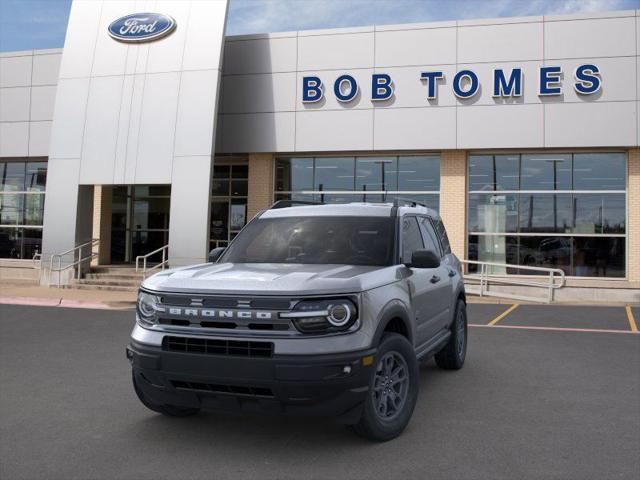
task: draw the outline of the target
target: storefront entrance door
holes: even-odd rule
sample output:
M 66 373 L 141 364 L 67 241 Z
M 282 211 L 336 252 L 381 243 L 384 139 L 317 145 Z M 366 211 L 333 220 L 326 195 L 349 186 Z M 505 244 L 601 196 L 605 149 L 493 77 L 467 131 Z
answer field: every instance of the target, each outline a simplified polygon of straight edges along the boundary
M 149 186 L 117 186 L 113 188 L 111 250 L 111 262 L 116 264 L 134 263 L 137 256 L 146 254 L 168 244 L 169 230 L 170 195 L 170 185 L 151 185 Z M 149 260 L 153 263 L 153 257 Z

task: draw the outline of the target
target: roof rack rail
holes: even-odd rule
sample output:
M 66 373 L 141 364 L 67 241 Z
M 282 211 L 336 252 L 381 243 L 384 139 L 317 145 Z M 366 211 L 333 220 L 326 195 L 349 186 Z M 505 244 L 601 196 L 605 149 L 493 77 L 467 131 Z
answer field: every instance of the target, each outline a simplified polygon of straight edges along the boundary
M 415 207 L 420 206 L 427 208 L 429 207 L 424 203 L 411 199 L 397 197 L 393 199 L 393 203 L 394 207 L 407 206 Z
M 295 206 L 314 205 L 321 205 L 324 203 L 311 201 L 291 200 L 285 199 L 283 200 L 279 200 L 272 204 L 268 209 L 275 209 L 286 208 Z

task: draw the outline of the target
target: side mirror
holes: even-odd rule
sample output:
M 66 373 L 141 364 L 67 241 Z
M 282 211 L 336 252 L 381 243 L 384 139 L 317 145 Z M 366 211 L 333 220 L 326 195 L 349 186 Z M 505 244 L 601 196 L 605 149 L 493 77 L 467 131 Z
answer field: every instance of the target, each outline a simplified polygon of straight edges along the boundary
M 430 250 L 423 249 L 419 249 L 414 251 L 412 255 L 411 264 L 404 264 L 411 268 L 435 268 L 439 267 L 441 263 L 441 259 L 437 254 Z
M 226 249 L 226 247 L 217 247 L 210 251 L 210 252 L 208 256 L 208 261 L 211 263 L 216 263 L 218 259 L 222 256 Z

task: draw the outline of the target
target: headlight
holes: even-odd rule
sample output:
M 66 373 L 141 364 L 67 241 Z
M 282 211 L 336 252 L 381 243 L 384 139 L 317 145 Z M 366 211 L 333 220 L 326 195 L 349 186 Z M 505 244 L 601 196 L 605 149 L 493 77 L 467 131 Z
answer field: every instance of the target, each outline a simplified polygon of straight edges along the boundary
M 291 319 L 298 330 L 304 333 L 326 333 L 344 331 L 353 326 L 357 319 L 357 308 L 353 301 L 346 298 L 332 299 L 308 301 L 301 301 L 294 307 L 293 312 L 281 313 L 279 317 Z
M 145 325 L 150 326 L 157 323 L 156 313 L 159 309 L 159 298 L 155 295 L 140 291 L 138 296 L 137 305 L 137 311 L 139 320 Z

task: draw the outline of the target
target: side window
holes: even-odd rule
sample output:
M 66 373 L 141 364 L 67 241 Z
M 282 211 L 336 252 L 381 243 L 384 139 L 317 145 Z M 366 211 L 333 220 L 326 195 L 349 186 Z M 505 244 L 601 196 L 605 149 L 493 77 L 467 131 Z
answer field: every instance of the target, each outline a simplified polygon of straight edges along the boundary
M 439 245 L 436 234 L 433 229 L 432 225 L 429 219 L 422 216 L 419 220 L 420 228 L 424 240 L 425 248 L 434 252 L 438 256 L 442 257 L 442 252 Z
M 451 254 L 451 249 L 448 237 L 442 220 L 438 220 L 435 224 L 436 232 L 437 233 L 444 251 L 444 254 Z
M 424 248 L 422 237 L 418 225 L 416 217 L 404 217 L 402 221 L 402 261 L 407 263 L 411 261 L 413 251 Z

